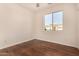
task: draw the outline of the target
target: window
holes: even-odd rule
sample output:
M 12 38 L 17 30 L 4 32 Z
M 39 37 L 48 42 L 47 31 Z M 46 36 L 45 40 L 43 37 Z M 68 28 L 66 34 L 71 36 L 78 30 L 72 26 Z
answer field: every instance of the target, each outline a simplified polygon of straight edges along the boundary
M 47 14 L 49 15 L 45 15 L 45 30 L 48 31 L 52 30 L 52 14 Z
M 52 31 L 50 30 L 56 31 L 63 30 L 63 12 L 61 11 L 57 12 L 55 12 L 48 14 L 44 16 L 45 24 L 45 31 Z
M 63 12 L 56 12 L 54 13 L 53 14 L 53 30 L 58 31 L 59 30 L 63 30 Z

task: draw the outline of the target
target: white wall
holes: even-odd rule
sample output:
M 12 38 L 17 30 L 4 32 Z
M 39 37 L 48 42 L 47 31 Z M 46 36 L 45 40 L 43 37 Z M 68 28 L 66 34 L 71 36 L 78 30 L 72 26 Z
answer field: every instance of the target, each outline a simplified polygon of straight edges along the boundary
M 36 22 L 35 27 L 36 27 L 35 34 L 34 38 L 35 38 L 47 41 L 52 42 L 53 42 L 66 45 L 70 46 L 77 47 L 77 40 L 76 36 L 77 38 L 76 33 L 77 35 L 76 30 L 76 13 L 75 4 L 54 4 L 50 7 L 49 7 L 46 9 L 42 11 L 39 11 L 36 16 L 36 20 L 35 24 Z M 63 23 L 64 27 L 64 30 L 62 31 L 57 31 L 45 32 L 43 29 L 43 15 L 44 15 L 51 12 L 60 11 L 58 10 L 63 11 L 64 11 L 64 25 Z
M 78 22 L 76 15 L 78 15 L 79 13 L 78 11 L 78 14 L 75 8 L 75 4 L 54 4 L 51 6 L 43 10 L 40 10 L 40 11 L 36 13 L 29 10 L 28 9 L 18 5 L 19 4 L 0 4 L 0 49 L 11 46 L 12 45 L 13 45 L 23 42 L 33 39 L 38 39 L 47 41 L 51 42 L 55 42 L 61 44 L 67 45 L 75 47 L 79 47 L 79 36 L 78 38 L 79 34 L 79 30 L 78 32 L 79 28 L 78 24 L 79 20 Z M 58 31 L 45 32 L 43 29 L 43 18 L 42 20 L 43 15 L 44 15 L 51 12 L 57 11 L 60 10 L 64 11 L 64 29 L 65 30 L 61 31 L 56 32 Z
M 30 40 L 32 37 L 32 29 L 33 25 L 32 20 L 33 22 L 33 17 L 34 17 L 32 12 L 22 7 L 17 4 L 0 4 L 0 49 L 3 48 L 16 44 L 26 41 Z
M 78 8 L 76 8 L 77 12 L 76 10 L 77 18 L 76 25 L 77 29 L 76 33 L 77 31 L 77 46 L 79 49 L 79 5 L 78 3 L 76 7 Z
M 79 10 L 77 10 L 77 19 L 78 17 L 77 24 L 77 46 L 79 49 Z

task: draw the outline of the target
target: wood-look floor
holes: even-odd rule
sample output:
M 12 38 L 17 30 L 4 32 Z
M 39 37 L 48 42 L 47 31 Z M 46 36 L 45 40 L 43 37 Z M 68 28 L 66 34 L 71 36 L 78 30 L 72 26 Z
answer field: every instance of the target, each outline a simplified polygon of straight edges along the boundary
M 48 42 L 34 39 L 35 40 L 27 41 L 29 42 L 25 42 L 21 44 L 20 44 L 10 47 L 0 50 L 0 55 L 2 56 L 6 55 L 4 56 L 79 56 L 79 50 L 76 48 L 71 47 L 59 44 L 55 43 Z

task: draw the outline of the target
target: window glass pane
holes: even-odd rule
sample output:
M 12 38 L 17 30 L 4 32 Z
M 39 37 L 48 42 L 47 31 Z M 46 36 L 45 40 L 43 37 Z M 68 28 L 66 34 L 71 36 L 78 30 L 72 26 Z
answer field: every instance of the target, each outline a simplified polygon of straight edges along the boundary
M 53 14 L 53 30 L 63 30 L 63 12 L 56 12 L 54 13 Z
M 52 12 L 51 14 L 45 15 L 45 30 L 48 31 L 52 30 Z

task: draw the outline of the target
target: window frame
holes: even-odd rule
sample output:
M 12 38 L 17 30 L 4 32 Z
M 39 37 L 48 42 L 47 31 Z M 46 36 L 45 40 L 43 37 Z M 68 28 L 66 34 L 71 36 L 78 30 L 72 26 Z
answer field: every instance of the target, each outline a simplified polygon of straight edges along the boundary
M 44 31 L 48 31 L 46 30 L 45 29 L 45 15 L 52 14 L 52 30 L 49 31 L 62 31 L 63 30 L 64 20 L 64 11 L 60 10 L 58 11 L 56 11 L 45 14 L 43 20 L 44 18 L 44 23 L 43 21 L 44 25 Z M 54 22 L 53 18 L 53 14 L 58 12 L 63 12 L 62 17 L 63 15 L 62 26 L 62 30 L 53 30 L 53 24 L 54 26 L 53 22 Z
M 63 15 L 62 26 L 62 30 L 63 30 L 64 18 L 64 11 L 60 10 L 58 11 L 52 12 L 52 21 L 53 21 L 53 13 L 62 12 L 63 12 L 62 17 Z M 52 27 L 54 25 L 53 22 L 52 22 Z M 54 30 L 57 31 L 62 31 L 60 30 Z M 52 29 L 52 31 L 53 31 L 53 30 Z

